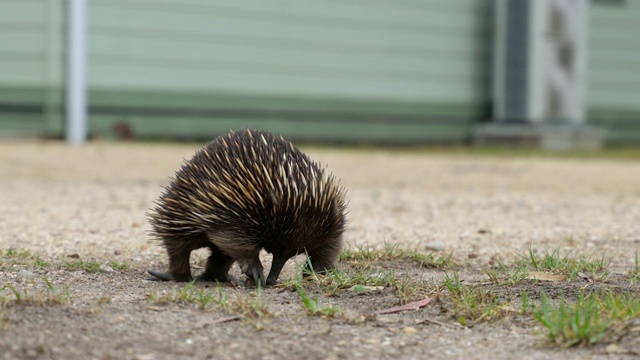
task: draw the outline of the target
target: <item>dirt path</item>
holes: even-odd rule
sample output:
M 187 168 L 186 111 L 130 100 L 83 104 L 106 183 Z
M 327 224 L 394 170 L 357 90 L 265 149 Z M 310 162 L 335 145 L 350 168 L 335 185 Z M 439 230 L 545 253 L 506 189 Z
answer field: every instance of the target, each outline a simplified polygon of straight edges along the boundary
M 519 358 L 523 359 L 625 357 L 601 346 L 566 350 L 545 346 L 539 324 L 512 320 L 459 326 L 439 300 L 421 310 L 373 317 L 365 314 L 398 304 L 398 298 L 389 288 L 362 295 L 347 291 L 328 296 L 325 292 L 308 289 L 323 305 L 342 309 L 333 317 L 307 316 L 297 293 L 288 287 L 269 288 L 260 294 L 250 289 L 223 287 L 224 301 L 213 284 L 196 284 L 201 299 L 180 301 L 185 284 L 147 282 L 145 269 L 165 269 L 167 261 L 164 251 L 148 240 L 144 214 L 184 157 L 190 157 L 196 147 L 184 145 L 95 143 L 75 149 L 56 143 L 0 143 L 0 252 L 0 287 L 9 284 L 0 294 L 6 305 L 0 309 L 0 359 L 31 358 L 54 359 L 287 358 Z M 349 221 L 346 242 L 382 249 L 385 242 L 440 255 L 452 253 L 452 268 L 423 269 L 402 261 L 375 265 L 380 270 L 426 280 L 426 295 L 438 298 L 438 285 L 445 272 L 457 271 L 465 282 L 486 280 L 485 271 L 498 258 L 508 261 L 532 248 L 541 249 L 570 249 L 586 256 L 607 254 L 612 275 L 624 275 L 635 262 L 634 254 L 640 249 L 640 163 L 636 161 L 497 158 L 307 149 L 309 156 L 328 165 L 349 190 Z M 94 261 L 102 267 L 96 270 L 73 270 L 69 264 Z M 297 264 L 290 261 L 280 277 L 285 281 L 296 277 Z M 203 293 L 215 293 L 217 304 L 201 306 Z M 16 304 L 14 290 L 29 300 Z M 198 264 L 206 254 L 198 252 L 193 261 Z M 45 278 L 50 281 L 56 295 L 48 289 Z

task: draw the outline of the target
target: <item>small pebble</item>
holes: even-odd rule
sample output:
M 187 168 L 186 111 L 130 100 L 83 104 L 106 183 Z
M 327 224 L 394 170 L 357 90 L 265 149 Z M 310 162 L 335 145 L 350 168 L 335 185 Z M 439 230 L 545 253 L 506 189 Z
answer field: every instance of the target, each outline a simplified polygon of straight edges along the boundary
M 35 279 L 36 275 L 33 273 L 27 270 L 21 270 L 17 275 L 17 280 L 21 282 Z
M 418 330 L 414 327 L 405 327 L 403 330 L 404 333 L 409 334 L 413 334 L 417 333 Z
M 440 242 L 430 242 L 432 243 L 427 243 L 424 245 L 424 249 L 430 251 L 440 251 L 444 250 L 445 246 L 444 243 Z

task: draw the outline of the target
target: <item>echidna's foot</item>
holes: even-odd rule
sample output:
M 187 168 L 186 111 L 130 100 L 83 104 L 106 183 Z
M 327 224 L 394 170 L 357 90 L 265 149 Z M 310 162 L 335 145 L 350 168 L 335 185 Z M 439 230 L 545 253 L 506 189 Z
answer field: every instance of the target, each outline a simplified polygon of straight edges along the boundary
M 263 271 L 263 267 L 257 255 L 255 258 L 246 258 L 238 260 L 238 263 L 242 271 L 251 281 L 246 281 L 246 286 L 248 287 L 252 285 L 264 287 L 266 283 Z
M 169 281 L 173 280 L 173 278 L 170 273 L 159 272 L 151 270 L 148 270 L 147 273 L 153 277 L 148 277 L 147 280 L 154 281 Z
M 168 281 L 185 282 L 189 282 L 193 280 L 193 279 L 190 274 L 178 275 L 150 270 L 147 272 L 155 278 L 148 278 L 148 280 L 156 281 L 160 280 L 161 281 Z

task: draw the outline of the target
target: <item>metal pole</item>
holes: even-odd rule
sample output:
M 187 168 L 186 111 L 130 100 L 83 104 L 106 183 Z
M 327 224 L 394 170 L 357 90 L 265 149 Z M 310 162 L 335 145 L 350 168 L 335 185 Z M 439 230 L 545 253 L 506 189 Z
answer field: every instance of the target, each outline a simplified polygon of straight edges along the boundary
M 68 0 L 67 67 L 66 96 L 66 113 L 67 117 L 66 130 L 66 139 L 69 144 L 82 144 L 86 142 L 87 138 L 87 82 L 86 78 L 87 58 L 86 36 L 87 36 L 87 0 Z

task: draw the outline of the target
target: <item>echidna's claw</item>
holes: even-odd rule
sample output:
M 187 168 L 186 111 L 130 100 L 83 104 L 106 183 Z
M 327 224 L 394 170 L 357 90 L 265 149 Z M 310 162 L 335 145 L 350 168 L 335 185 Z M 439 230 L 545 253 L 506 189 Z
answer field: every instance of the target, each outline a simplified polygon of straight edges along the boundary
M 249 287 L 252 285 L 263 287 L 265 286 L 265 280 L 263 272 L 263 267 L 257 255 L 255 258 L 248 258 L 242 259 L 238 261 L 240 267 L 242 271 L 251 281 L 247 281 L 245 285 Z
M 167 273 L 154 271 L 152 270 L 148 270 L 148 274 L 152 275 L 154 277 L 147 278 L 147 280 L 154 281 L 171 281 L 173 280 L 173 276 L 171 274 Z

